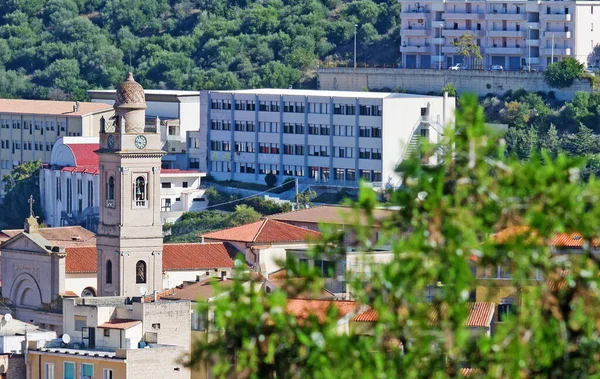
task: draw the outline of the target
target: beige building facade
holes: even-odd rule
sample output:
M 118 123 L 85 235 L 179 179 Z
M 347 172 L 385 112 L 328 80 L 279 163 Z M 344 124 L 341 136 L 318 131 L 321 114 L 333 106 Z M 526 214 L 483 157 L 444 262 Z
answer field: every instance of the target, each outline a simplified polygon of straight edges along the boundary
M 600 24 L 600 1 L 503 1 L 487 0 L 449 1 L 435 0 L 417 2 L 405 0 L 399 0 L 402 6 L 401 17 L 402 21 L 401 38 L 402 67 L 407 68 L 444 69 L 460 63 L 465 64 L 470 68 L 476 67 L 487 68 L 502 66 L 503 70 L 517 70 L 527 68 L 543 69 L 550 63 L 566 57 L 574 57 L 586 66 L 599 64 L 591 53 L 600 42 L 598 28 Z M 472 34 L 475 42 L 480 48 L 483 61 L 478 63 L 465 61 L 452 44 L 467 32 Z
M 109 119 L 115 111 L 108 104 L 78 102 L 8 99 L 0 99 L 0 177 L 10 173 L 14 167 L 22 163 L 39 159 L 43 162 L 49 161 L 53 145 L 57 138 L 68 136 L 97 136 L 101 118 Z M 3 182 L 0 195 L 4 192 Z

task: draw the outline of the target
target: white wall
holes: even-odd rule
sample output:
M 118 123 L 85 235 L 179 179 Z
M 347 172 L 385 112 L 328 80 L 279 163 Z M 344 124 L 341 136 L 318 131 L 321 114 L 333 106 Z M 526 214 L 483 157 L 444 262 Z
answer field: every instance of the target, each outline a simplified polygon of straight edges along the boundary
M 596 64 L 596 62 L 588 62 L 588 55 L 593 51 L 593 47 L 600 43 L 600 1 L 578 1 L 575 6 L 575 15 L 573 16 L 576 20 L 574 37 L 575 41 L 574 51 L 575 57 L 586 66 L 590 64 Z M 594 14 L 592 14 L 592 8 L 594 8 Z
M 221 272 L 224 271 L 226 272 L 226 277 L 231 279 L 232 275 L 232 268 L 218 268 L 216 273 L 214 269 L 194 270 L 188 270 L 167 271 L 163 276 L 163 288 L 168 289 L 173 288 L 184 283 L 186 281 L 196 281 L 198 276 L 202 280 L 211 277 L 221 277 Z M 209 275 L 205 275 L 208 271 Z
M 71 291 L 75 292 L 78 296 L 82 296 L 83 289 L 90 287 L 96 290 L 97 284 L 97 279 L 95 273 L 77 274 L 70 273 L 72 274 L 66 274 L 65 287 L 66 291 Z

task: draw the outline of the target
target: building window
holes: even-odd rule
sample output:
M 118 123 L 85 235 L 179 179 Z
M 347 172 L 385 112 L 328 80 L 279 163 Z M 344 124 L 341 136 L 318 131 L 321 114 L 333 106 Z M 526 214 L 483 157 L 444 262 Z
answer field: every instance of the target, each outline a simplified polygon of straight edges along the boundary
M 104 337 L 110 337 L 110 329 L 104 329 L 103 333 Z
M 138 206 L 145 206 L 146 204 L 147 197 L 146 196 L 146 183 L 144 177 L 140 176 L 136 178 L 135 185 L 135 193 L 134 191 L 135 199 L 135 205 Z
M 111 260 L 107 260 L 106 263 L 106 271 L 105 269 L 106 281 L 105 279 L 106 284 L 112 284 L 112 264 Z
M 70 178 L 67 178 L 66 182 L 67 184 L 67 199 L 66 197 L 67 205 L 67 213 L 71 213 L 72 211 L 72 182 Z
M 161 187 L 164 189 L 171 188 L 171 183 L 169 182 L 163 182 L 162 184 L 161 182 Z
M 105 369 L 107 368 L 103 369 L 103 379 L 113 379 L 113 370 L 111 369 Z
M 113 176 L 110 176 L 108 180 L 107 189 L 107 200 L 114 200 L 115 196 L 115 181 Z
M 161 326 L 160 328 L 160 323 L 153 323 L 152 326 L 152 328 L 156 330 L 160 330 Z
M 514 300 L 511 298 L 502 298 L 499 305 L 498 306 L 498 322 L 502 322 L 506 320 L 506 318 L 512 315 L 516 314 L 516 305 L 514 304 Z
M 199 159 L 197 158 L 190 158 L 189 161 L 189 168 L 192 169 L 199 169 Z
M 94 366 L 91 364 L 83 363 L 82 362 L 80 366 L 81 374 L 81 378 L 84 379 L 93 379 L 94 375 Z
M 44 366 L 44 379 L 54 379 L 54 364 L 52 363 L 45 363 Z
M 185 181 L 183 182 L 182 183 L 182 187 L 184 188 L 188 188 L 188 183 L 189 182 Z
M 87 204 L 88 207 L 93 207 L 94 201 L 93 203 L 94 191 L 93 181 L 91 180 L 90 179 L 87 183 L 87 193 L 88 197 Z
M 64 379 L 76 379 L 75 370 L 76 372 L 76 367 L 74 362 L 64 362 L 63 367 L 63 374 Z
M 141 284 L 146 283 L 146 263 L 141 260 L 136 263 L 136 282 L 137 284 Z
M 56 188 L 57 200 L 61 200 L 62 196 L 61 182 L 60 177 L 57 177 L 56 180 Z

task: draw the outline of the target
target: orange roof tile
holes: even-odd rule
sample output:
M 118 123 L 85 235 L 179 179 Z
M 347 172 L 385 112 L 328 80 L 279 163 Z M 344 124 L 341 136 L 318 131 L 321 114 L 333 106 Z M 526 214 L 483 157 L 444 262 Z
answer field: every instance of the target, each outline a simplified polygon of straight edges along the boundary
M 176 270 L 207 269 L 220 268 L 233 268 L 234 263 L 230 256 L 236 254 L 237 250 L 230 245 L 222 242 L 218 243 L 193 243 L 163 244 L 163 270 Z
M 495 310 L 495 304 L 490 302 L 470 302 L 468 305 L 469 311 L 468 316 L 464 323 L 465 327 L 473 328 L 478 327 L 489 327 L 493 318 Z M 360 322 L 375 322 L 379 320 L 379 316 L 376 310 L 371 308 L 353 318 L 353 321 Z M 432 325 L 436 323 L 438 318 L 437 311 L 432 308 L 429 315 Z
M 122 319 L 116 318 L 97 326 L 99 327 L 97 328 L 110 329 L 122 329 L 120 330 L 128 329 L 132 327 L 142 323 L 140 320 L 126 319 Z
M 7 114 L 43 114 L 70 117 L 75 116 L 81 116 L 102 111 L 107 111 L 112 110 L 113 106 L 103 103 L 79 102 L 79 111 L 73 113 L 73 107 L 76 102 L 68 101 L 31 100 L 19 99 L 0 99 L 0 113 Z
M 313 314 L 319 322 L 324 322 L 329 309 L 334 306 L 338 311 L 338 316 L 340 319 L 356 309 L 360 305 L 355 301 L 327 300 L 303 299 L 288 299 L 286 310 L 287 313 L 296 317 L 300 321 L 306 321 Z
M 215 283 L 217 288 L 225 289 L 233 285 L 234 281 L 230 280 L 224 280 L 217 278 L 208 278 L 202 281 L 197 282 L 180 289 L 171 295 L 161 297 L 168 300 L 187 300 L 192 301 L 207 300 L 215 295 Z
M 350 223 L 354 223 L 355 219 L 354 211 L 351 207 L 343 206 L 322 205 L 320 206 L 283 213 L 267 216 L 267 218 L 280 221 L 289 222 L 316 223 L 320 223 L 340 225 L 344 225 Z M 393 211 L 388 209 L 373 209 L 373 216 L 376 221 L 380 221 L 389 217 L 393 214 Z M 359 218 L 362 225 L 366 223 L 366 218 L 361 214 Z
M 67 253 L 65 265 L 65 272 L 73 274 L 76 273 L 97 273 L 97 258 L 96 247 L 66 247 L 66 253 Z
M 264 219 L 253 223 L 209 233 L 203 235 L 204 238 L 216 240 L 252 243 L 266 243 L 289 242 L 303 242 L 310 238 L 316 239 L 320 237 L 321 233 L 270 219 Z
M 96 246 L 96 237 L 94 233 L 80 226 L 66 226 L 64 227 L 39 228 L 39 234 L 51 243 L 52 245 L 61 247 L 80 246 Z M 3 230 L 1 231 L 11 238 L 23 232 L 23 229 L 12 229 L 10 230 Z
M 500 231 L 493 236 L 494 240 L 499 243 L 506 243 L 514 240 L 520 236 L 529 238 L 531 242 L 538 236 L 537 232 L 532 230 L 531 232 L 528 226 L 513 226 Z M 578 248 L 583 247 L 584 240 L 581 234 L 577 232 L 573 232 L 569 233 L 557 233 L 546 241 L 547 246 L 570 248 Z M 596 247 L 600 246 L 600 240 L 597 238 L 592 238 L 592 246 Z
M 79 297 L 79 295 L 72 291 L 68 290 L 63 293 L 63 296 L 68 297 Z
M 234 264 L 229 254 L 234 254 L 238 251 L 231 246 L 225 243 L 208 243 L 204 244 L 196 243 L 194 244 L 165 244 L 163 250 L 163 269 L 168 271 L 183 270 L 196 270 L 220 268 L 232 268 Z M 97 273 L 97 267 L 96 246 L 71 246 L 66 248 L 66 273 Z

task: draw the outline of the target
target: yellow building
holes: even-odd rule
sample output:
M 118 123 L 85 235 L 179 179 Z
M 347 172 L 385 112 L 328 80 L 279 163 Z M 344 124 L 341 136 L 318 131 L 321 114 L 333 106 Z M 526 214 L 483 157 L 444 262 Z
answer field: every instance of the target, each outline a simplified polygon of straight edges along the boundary
M 14 167 L 24 162 L 38 160 L 49 162 L 53 145 L 57 138 L 67 136 L 98 136 L 101 118 L 104 117 L 107 121 L 115 112 L 109 104 L 82 102 L 32 100 L 9 99 L 0 99 L 0 177 L 10 173 Z M 4 191 L 3 182 L 0 194 Z

